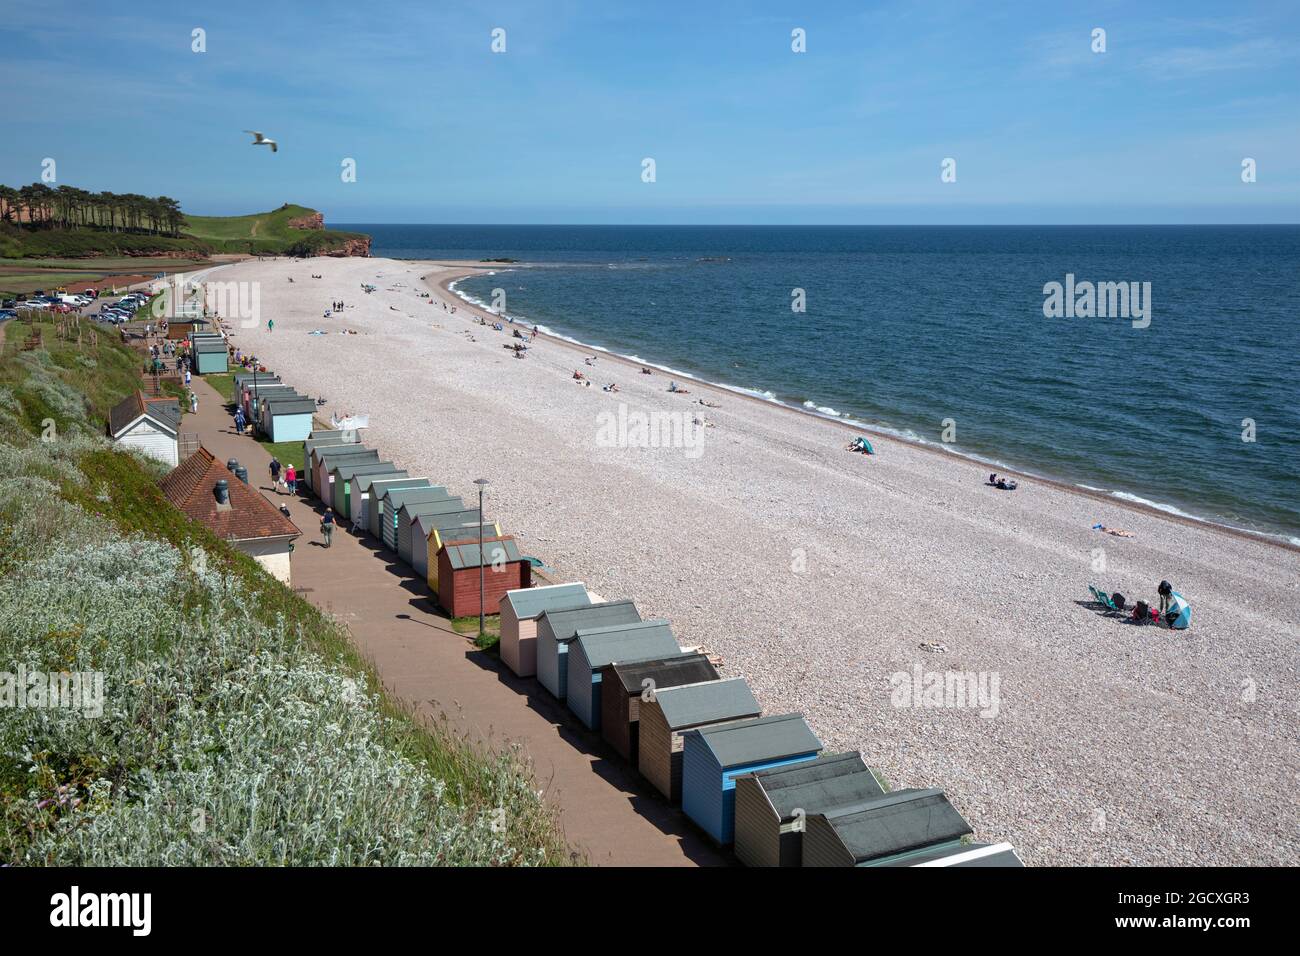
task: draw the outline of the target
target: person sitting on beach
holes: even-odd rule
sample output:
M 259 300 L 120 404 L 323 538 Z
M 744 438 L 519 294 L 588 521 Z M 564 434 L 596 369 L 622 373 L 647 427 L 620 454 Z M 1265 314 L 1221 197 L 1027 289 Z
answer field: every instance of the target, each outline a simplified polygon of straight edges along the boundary
M 581 380 L 586 377 L 579 371 L 575 369 L 573 373 L 573 379 L 577 380 Z

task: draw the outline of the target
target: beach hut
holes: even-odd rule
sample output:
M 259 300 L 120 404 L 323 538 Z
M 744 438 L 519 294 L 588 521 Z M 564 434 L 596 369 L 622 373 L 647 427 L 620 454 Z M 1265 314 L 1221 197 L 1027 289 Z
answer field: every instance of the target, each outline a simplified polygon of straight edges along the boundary
M 761 715 L 761 708 L 745 680 L 740 677 L 673 687 L 656 692 L 652 699 L 641 701 L 639 706 L 638 753 L 638 769 L 643 776 L 674 804 L 681 800 L 683 734 L 693 728 L 751 719 Z
M 752 867 L 798 867 L 802 865 L 802 833 L 808 815 L 852 805 L 884 795 L 884 791 L 858 752 L 819 756 L 813 760 L 743 775 L 735 779 L 735 806 L 734 851 L 740 862 Z
M 642 618 L 630 599 L 608 602 L 594 602 L 587 605 L 568 608 L 547 609 L 537 618 L 536 639 L 536 674 L 539 681 L 557 700 L 563 701 L 566 697 L 568 644 L 572 641 L 578 629 L 584 627 L 590 628 L 638 622 Z
M 463 501 L 459 496 L 450 496 L 444 499 L 424 502 L 407 501 L 395 512 L 391 538 L 388 537 L 389 525 L 385 523 L 385 544 L 397 552 L 400 559 L 408 564 L 412 563 L 413 538 L 412 531 L 412 523 L 417 515 L 449 514 L 467 510 Z M 478 537 L 477 529 L 473 535 L 464 535 L 463 538 Z M 427 553 L 427 542 L 421 540 L 421 544 Z M 484 528 L 484 539 L 488 537 Z
M 242 397 L 244 393 L 260 393 L 262 388 L 287 387 L 279 377 L 268 372 L 262 372 L 254 373 L 250 371 L 236 370 L 233 374 L 233 378 L 236 394 Z
M 304 441 L 310 433 L 316 406 L 311 398 L 285 397 L 263 398 L 261 402 L 261 427 L 272 443 Z
M 255 386 L 250 380 L 236 384 L 236 394 L 248 420 L 260 424 L 263 410 L 263 403 L 272 398 L 305 398 L 291 386 L 281 383 L 264 381 L 264 377 L 260 377 Z
M 519 677 L 533 676 L 536 672 L 536 660 L 537 620 L 547 610 L 571 609 L 590 606 L 592 602 L 584 583 L 570 583 L 508 591 L 500 603 L 500 629 L 499 650 L 502 661 Z
M 995 844 L 983 843 L 962 844 L 944 849 L 925 851 L 915 854 L 907 854 L 881 862 L 868 862 L 863 866 L 898 867 L 1025 867 L 1023 862 L 1011 844 L 1003 842 Z
M 850 866 L 900 861 L 921 851 L 928 852 L 959 849 L 961 838 L 974 832 L 939 789 L 905 789 L 859 803 L 809 815 L 806 819 L 802 843 L 802 865 L 806 867 Z
M 114 406 L 109 415 L 108 434 L 116 442 L 124 447 L 134 449 L 174 468 L 179 462 L 179 437 L 180 415 L 178 403 L 170 399 L 147 399 L 141 391 L 137 390 Z
M 198 374 L 226 373 L 228 369 L 228 355 L 226 346 L 222 340 L 197 340 L 192 347 L 192 352 L 194 360 L 194 371 Z
M 395 539 L 396 515 L 401 506 L 407 502 L 416 503 L 449 499 L 451 495 L 444 486 L 430 485 L 405 488 L 388 488 L 380 495 L 372 496 L 369 518 L 369 529 L 372 535 L 381 542 Z M 385 532 L 385 528 L 390 525 L 393 530 Z
M 600 730 L 601 712 L 602 668 L 616 662 L 660 659 L 682 654 L 667 620 L 651 620 L 593 628 L 579 628 L 569 646 L 567 656 L 566 704 L 588 729 Z
M 693 729 L 683 733 L 681 796 L 683 812 L 720 845 L 732 844 L 734 831 L 734 781 L 737 776 L 772 767 L 813 760 L 822 749 L 822 744 L 800 714 L 785 714 Z
M 291 585 L 291 562 L 292 542 L 300 533 L 299 529 L 256 489 L 237 478 L 205 448 L 201 447 L 167 475 L 161 482 L 162 493 L 172 505 L 260 563 L 266 570 L 286 585 Z
M 350 514 L 350 503 L 353 481 L 357 476 L 365 474 L 393 474 L 397 471 L 396 467 L 391 461 L 369 462 L 360 462 L 346 461 L 334 466 L 331 472 L 332 506 L 338 518 L 347 518 Z
M 380 460 L 378 451 L 358 443 L 356 444 L 329 446 L 319 446 L 313 449 L 309 465 L 312 475 L 312 488 L 317 497 L 324 503 L 332 506 L 332 472 L 338 465 L 348 462 L 359 464 L 364 463 L 376 463 Z
M 482 541 L 482 552 L 478 540 L 445 543 L 438 555 L 439 573 L 439 588 L 437 592 L 439 604 L 454 618 L 480 614 L 480 607 L 485 614 L 496 614 L 501 599 L 508 590 L 528 587 L 531 582 L 531 564 L 521 555 L 513 538 L 508 535 Z M 482 600 L 480 604 L 480 583 L 482 583 Z
M 639 717 L 642 697 L 651 698 L 660 691 L 679 686 L 717 680 L 717 672 L 704 653 L 684 652 L 669 657 L 643 661 L 611 663 L 602 668 L 600 685 L 601 733 L 605 740 L 633 766 L 638 765 Z
M 368 531 L 370 524 L 370 508 L 372 499 L 378 499 L 389 488 L 431 487 L 432 483 L 426 478 L 409 476 L 407 472 L 401 471 L 390 475 L 380 474 L 355 476 L 351 494 L 352 502 L 352 512 L 351 519 L 354 527 L 362 531 Z
M 303 465 L 298 469 L 300 473 L 299 481 L 314 492 L 314 484 L 312 480 L 313 452 L 316 448 L 360 444 L 356 439 L 345 436 L 343 432 L 335 430 L 328 431 L 314 430 L 310 436 L 303 442 Z
M 481 513 L 475 508 L 458 511 L 427 514 L 417 509 L 411 523 L 411 566 L 416 575 L 426 580 L 433 592 L 437 593 L 437 554 L 446 540 L 477 539 Z M 498 521 L 483 520 L 483 537 L 500 537 L 502 533 Z

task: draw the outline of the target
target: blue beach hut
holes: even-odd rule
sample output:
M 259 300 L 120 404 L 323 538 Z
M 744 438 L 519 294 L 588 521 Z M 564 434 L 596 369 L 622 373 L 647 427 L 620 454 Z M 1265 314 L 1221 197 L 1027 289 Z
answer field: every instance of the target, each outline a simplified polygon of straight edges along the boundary
M 578 629 L 567 653 L 567 703 L 570 710 L 590 729 L 599 730 L 601 719 L 601 669 L 611 663 L 668 658 L 682 653 L 669 624 L 663 619 L 599 627 Z
M 814 759 L 824 747 L 800 714 L 786 714 L 698 728 L 683 733 L 682 788 L 682 810 L 721 846 L 734 842 L 735 778 L 743 774 Z

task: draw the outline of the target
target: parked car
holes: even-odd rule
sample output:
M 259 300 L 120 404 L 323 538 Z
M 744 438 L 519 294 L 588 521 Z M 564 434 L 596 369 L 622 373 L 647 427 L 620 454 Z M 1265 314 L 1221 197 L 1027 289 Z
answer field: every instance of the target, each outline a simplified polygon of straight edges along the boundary
M 0 309 L 0 321 L 6 321 L 17 317 L 17 311 L 10 309 Z

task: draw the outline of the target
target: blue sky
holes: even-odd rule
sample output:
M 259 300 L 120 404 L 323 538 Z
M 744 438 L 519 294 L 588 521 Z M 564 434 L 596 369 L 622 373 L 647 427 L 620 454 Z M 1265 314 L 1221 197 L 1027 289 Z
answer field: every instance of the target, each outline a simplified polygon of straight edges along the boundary
M 322 209 L 330 222 L 899 223 L 1300 222 L 1300 3 L 1059 3 L 1047 2 L 680 3 L 676 2 L 254 3 L 230 0 L 188 13 L 173 3 L 19 3 L 0 1 L 0 88 L 3 92 L 0 180 L 13 186 L 37 180 L 45 156 L 57 160 L 58 181 L 86 188 L 172 195 L 191 213 L 230 214 L 269 209 L 289 200 Z M 278 154 L 249 146 L 243 128 L 261 129 L 281 143 Z M 1258 182 L 1240 181 L 1244 157 L 1257 160 Z M 940 164 L 956 158 L 957 182 L 941 183 Z M 356 159 L 357 182 L 340 181 L 344 158 Z M 491 52 L 492 29 L 506 30 L 506 53 Z M 790 50 L 794 28 L 806 30 L 807 53 Z M 1106 29 L 1106 53 L 1092 53 L 1092 30 Z M 194 28 L 206 30 L 206 53 L 191 51 Z M 641 181 L 645 157 L 655 159 L 657 182 Z

